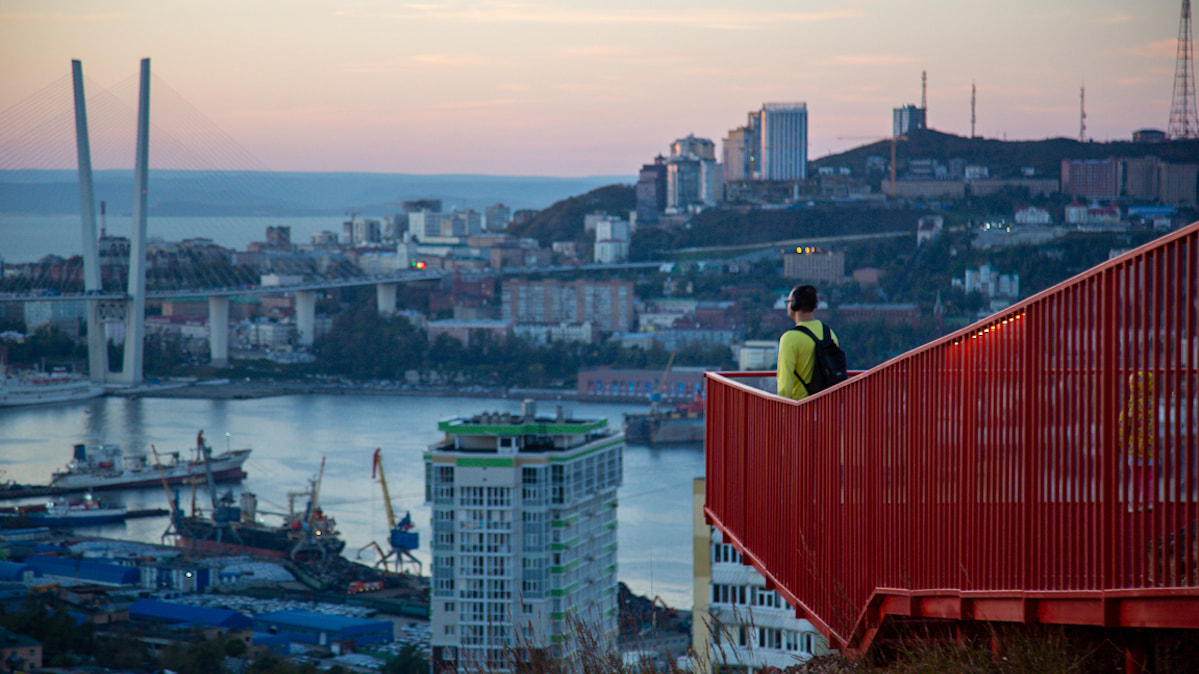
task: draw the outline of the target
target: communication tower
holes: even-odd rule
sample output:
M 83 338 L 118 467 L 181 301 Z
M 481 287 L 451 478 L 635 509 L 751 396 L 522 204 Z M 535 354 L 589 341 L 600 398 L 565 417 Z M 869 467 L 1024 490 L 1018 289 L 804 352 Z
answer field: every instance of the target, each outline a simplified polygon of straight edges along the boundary
M 976 87 L 974 82 L 972 80 L 971 99 L 971 117 L 970 121 L 971 125 L 971 132 L 970 137 L 975 139 L 976 107 Z
M 1176 65 L 1172 104 L 1167 131 L 1167 136 L 1173 139 L 1199 138 L 1199 112 L 1196 107 L 1195 81 L 1193 67 L 1193 52 L 1191 22 L 1191 9 L 1190 0 L 1183 0 L 1182 4 L 1177 48 Z
M 927 128 L 927 71 L 922 70 L 922 87 L 921 108 L 925 113 L 925 125 Z
M 1086 143 L 1086 126 L 1085 121 L 1086 117 L 1085 108 L 1085 84 L 1080 89 L 1080 124 L 1079 143 Z

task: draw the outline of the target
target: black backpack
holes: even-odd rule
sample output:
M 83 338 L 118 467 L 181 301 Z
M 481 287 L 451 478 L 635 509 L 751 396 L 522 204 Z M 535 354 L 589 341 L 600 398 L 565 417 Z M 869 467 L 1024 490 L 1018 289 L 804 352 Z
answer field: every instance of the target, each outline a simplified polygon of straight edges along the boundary
M 832 338 L 831 331 L 827 325 L 822 324 L 824 334 L 822 339 L 818 339 L 812 331 L 805 327 L 798 325 L 791 329 L 797 330 L 805 334 L 815 342 L 815 349 L 814 354 L 815 360 L 812 375 L 810 382 L 805 382 L 798 377 L 810 396 L 847 379 L 847 356 Z

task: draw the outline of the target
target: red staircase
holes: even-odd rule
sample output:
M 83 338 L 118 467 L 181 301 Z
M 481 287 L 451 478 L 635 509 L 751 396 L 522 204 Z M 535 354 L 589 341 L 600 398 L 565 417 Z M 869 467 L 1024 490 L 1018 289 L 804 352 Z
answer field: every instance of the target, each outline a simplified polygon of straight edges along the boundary
M 834 648 L 863 652 L 892 617 L 1147 628 L 1199 628 L 1199 222 L 1077 276 L 974 325 L 887 362 L 801 403 L 764 393 L 746 380 L 774 373 L 707 373 L 705 515 L 788 602 L 822 631 Z

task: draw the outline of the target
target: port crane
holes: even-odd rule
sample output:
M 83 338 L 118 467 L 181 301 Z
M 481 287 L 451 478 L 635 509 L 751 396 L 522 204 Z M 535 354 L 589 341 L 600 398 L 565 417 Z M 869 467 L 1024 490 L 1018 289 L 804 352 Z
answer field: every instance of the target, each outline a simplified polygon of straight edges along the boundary
M 359 549 L 359 556 L 363 550 L 374 547 L 379 556 L 379 564 L 387 571 L 387 560 L 394 555 L 396 559 L 396 572 L 400 571 L 404 558 L 415 565 L 419 576 L 422 564 L 412 553 L 419 545 L 419 535 L 416 531 L 409 512 L 398 522 L 391 502 L 382 463 L 381 448 L 376 448 L 372 460 L 372 479 L 377 478 L 381 486 L 384 506 L 388 522 L 390 551 L 384 552 L 377 542 L 373 541 Z

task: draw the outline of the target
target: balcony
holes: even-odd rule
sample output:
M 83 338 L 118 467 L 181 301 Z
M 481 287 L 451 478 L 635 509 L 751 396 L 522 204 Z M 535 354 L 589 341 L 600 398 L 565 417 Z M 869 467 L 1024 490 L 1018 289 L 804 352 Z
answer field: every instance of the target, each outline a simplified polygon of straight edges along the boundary
M 791 605 L 837 648 L 863 652 L 891 621 L 916 618 L 1148 628 L 1199 629 L 1199 239 L 1198 222 L 1068 280 L 977 324 L 905 354 L 800 403 L 762 392 L 750 380 L 774 373 L 707 373 L 705 516 Z

